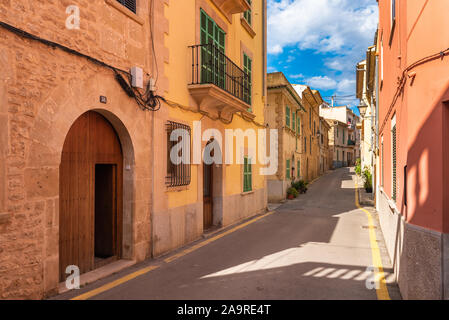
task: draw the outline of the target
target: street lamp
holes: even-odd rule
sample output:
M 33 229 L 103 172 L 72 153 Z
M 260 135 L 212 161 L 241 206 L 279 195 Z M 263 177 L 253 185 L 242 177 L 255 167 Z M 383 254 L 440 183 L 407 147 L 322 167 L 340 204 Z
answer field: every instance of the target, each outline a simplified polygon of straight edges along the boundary
M 359 111 L 361 116 L 364 117 L 365 117 L 365 115 L 367 110 L 367 106 L 363 101 L 362 104 L 358 106 Z

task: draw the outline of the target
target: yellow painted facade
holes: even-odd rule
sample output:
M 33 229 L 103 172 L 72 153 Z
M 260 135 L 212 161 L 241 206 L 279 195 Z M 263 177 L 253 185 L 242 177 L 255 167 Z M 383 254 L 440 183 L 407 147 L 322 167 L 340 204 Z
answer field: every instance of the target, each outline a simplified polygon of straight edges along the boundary
M 247 1 L 184 0 L 182 1 L 165 1 L 163 14 L 168 23 L 163 39 L 163 50 L 167 51 L 167 56 L 158 66 L 168 84 L 157 93 L 167 100 L 160 112 L 154 114 L 154 131 L 155 151 L 154 176 L 157 188 L 154 192 L 154 254 L 158 255 L 176 248 L 201 236 L 204 231 L 203 218 L 204 164 L 191 164 L 191 182 L 185 186 L 172 188 L 165 185 L 164 181 L 167 168 L 167 147 L 165 125 L 168 120 L 187 125 L 192 129 L 192 155 L 195 151 L 195 123 L 201 123 L 201 136 L 207 129 L 217 129 L 220 133 L 222 138 L 214 136 L 214 140 L 222 140 L 222 160 L 225 161 L 225 129 L 239 129 L 245 132 L 248 129 L 258 130 L 264 128 L 264 120 L 266 65 L 266 0 L 251 1 L 251 25 L 245 20 L 243 12 L 229 13 L 224 3 L 231 2 L 246 5 Z M 244 165 L 236 163 L 236 142 L 234 138 L 234 164 L 213 165 L 212 174 L 213 226 L 222 227 L 262 212 L 266 211 L 266 177 L 259 174 L 260 165 L 256 162 L 251 165 L 252 178 L 250 191 L 244 190 Z M 244 54 L 251 59 L 251 105 L 247 106 L 229 93 L 216 86 L 210 89 L 207 84 L 194 84 L 196 58 L 192 46 L 201 45 L 201 15 L 203 11 L 225 34 L 224 57 L 244 71 Z M 245 139 L 244 154 L 249 156 L 248 149 L 254 149 L 257 156 L 257 145 L 252 145 Z M 207 140 L 201 142 L 202 150 L 207 144 Z M 230 115 L 224 116 L 230 104 Z M 207 93 L 202 92 L 203 88 L 209 88 Z M 251 111 L 241 111 L 250 107 Z

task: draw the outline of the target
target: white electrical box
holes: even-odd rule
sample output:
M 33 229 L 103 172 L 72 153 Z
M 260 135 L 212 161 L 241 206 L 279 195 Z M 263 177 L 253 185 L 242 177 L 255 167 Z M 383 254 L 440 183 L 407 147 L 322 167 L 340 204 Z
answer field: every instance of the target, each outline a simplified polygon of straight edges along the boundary
M 136 88 L 143 88 L 143 71 L 141 68 L 137 67 L 132 67 L 131 70 L 132 82 L 132 86 Z

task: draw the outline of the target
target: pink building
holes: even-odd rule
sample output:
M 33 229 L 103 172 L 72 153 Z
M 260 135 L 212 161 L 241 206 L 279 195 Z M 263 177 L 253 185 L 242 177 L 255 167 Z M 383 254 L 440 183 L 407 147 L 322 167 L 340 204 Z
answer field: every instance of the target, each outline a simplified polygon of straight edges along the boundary
M 380 19 L 378 39 L 378 77 L 379 103 L 378 107 L 379 171 L 379 191 L 377 201 L 381 224 L 390 256 L 395 266 L 395 273 L 404 299 L 449 299 L 449 108 L 449 50 L 449 21 L 446 16 L 449 11 L 449 0 L 378 0 Z

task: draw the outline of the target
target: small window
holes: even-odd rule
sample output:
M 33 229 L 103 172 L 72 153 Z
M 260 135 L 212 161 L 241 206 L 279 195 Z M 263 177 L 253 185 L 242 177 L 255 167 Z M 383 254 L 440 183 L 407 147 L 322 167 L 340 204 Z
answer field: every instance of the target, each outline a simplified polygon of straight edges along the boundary
M 249 25 L 252 25 L 252 11 L 251 9 L 246 11 L 245 11 L 243 15 L 245 20 L 247 21 Z M 252 0 L 247 0 L 248 3 L 251 7 L 252 3 Z
M 244 92 L 244 100 L 248 102 L 251 106 L 252 100 L 251 102 L 252 90 L 252 61 L 249 57 L 248 55 L 244 54 L 244 64 L 243 68 L 248 77 L 244 82 L 244 85 L 246 89 Z M 247 110 L 252 113 L 252 111 L 251 107 Z
M 290 109 L 287 105 L 286 107 L 286 126 L 289 127 L 290 127 Z
M 311 155 L 312 153 L 312 136 L 309 136 L 310 142 L 310 146 L 309 151 Z
M 295 131 L 296 129 L 296 118 L 294 110 L 292 110 L 292 130 Z
M 291 162 L 290 162 L 291 160 L 289 159 L 287 160 L 286 161 L 286 179 L 290 179 L 291 177 Z
M 300 178 L 300 160 L 298 160 L 297 163 L 297 178 Z
M 308 152 L 307 151 L 307 139 L 308 138 L 304 137 L 304 153 Z
M 395 0 L 391 0 L 391 24 L 390 35 L 389 44 L 391 47 L 392 40 L 394 35 L 396 22 L 396 2 Z
M 244 157 L 244 161 L 243 180 L 243 190 L 244 192 L 248 192 L 252 191 L 252 168 L 251 159 L 247 157 Z
M 312 108 L 310 108 L 309 113 L 309 128 L 312 129 L 312 124 L 311 126 L 312 122 Z
M 190 159 L 187 161 L 182 161 L 178 164 L 173 162 L 170 155 L 173 148 L 174 147 L 181 143 L 180 148 L 180 154 L 178 154 L 181 158 L 186 155 L 190 155 L 191 141 L 191 129 L 189 126 L 171 121 L 168 121 L 166 125 L 167 137 L 167 168 L 166 185 L 169 187 L 185 186 L 190 184 L 191 180 L 191 172 Z M 171 141 L 171 136 L 174 131 L 180 129 L 178 139 L 178 141 Z M 184 154 L 184 152 L 188 152 Z
M 120 3 L 134 13 L 137 13 L 136 6 L 136 0 L 116 0 Z

